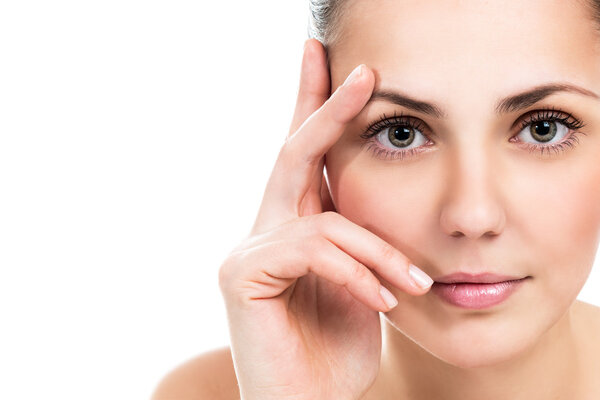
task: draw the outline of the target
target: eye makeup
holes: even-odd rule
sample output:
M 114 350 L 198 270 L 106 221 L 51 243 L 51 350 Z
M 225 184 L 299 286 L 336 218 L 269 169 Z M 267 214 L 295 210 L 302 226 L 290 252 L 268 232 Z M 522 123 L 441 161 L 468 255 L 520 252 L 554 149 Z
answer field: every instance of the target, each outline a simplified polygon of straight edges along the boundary
M 424 151 L 428 150 L 434 143 L 429 137 L 429 129 L 423 121 L 417 118 L 404 115 L 401 111 L 398 115 L 395 110 L 393 115 L 389 117 L 384 113 L 374 122 L 368 125 L 360 136 L 364 141 L 361 147 L 365 147 L 374 154 L 375 158 L 387 160 L 401 160 L 415 156 Z M 556 154 L 564 151 L 578 143 L 577 134 L 587 135 L 579 130 L 585 126 L 583 122 L 563 110 L 552 107 L 528 112 L 518 123 L 519 133 L 511 138 L 509 142 L 514 142 L 530 152 L 537 151 L 543 155 L 552 151 Z M 567 130 L 566 139 L 557 143 L 547 144 L 539 144 L 514 139 L 527 129 L 528 134 L 544 138 L 548 131 L 555 133 L 562 130 Z M 408 148 L 418 136 L 424 137 L 423 144 L 417 147 Z M 394 143 L 408 141 L 408 146 L 400 147 Z M 390 144 L 383 144 L 381 140 Z

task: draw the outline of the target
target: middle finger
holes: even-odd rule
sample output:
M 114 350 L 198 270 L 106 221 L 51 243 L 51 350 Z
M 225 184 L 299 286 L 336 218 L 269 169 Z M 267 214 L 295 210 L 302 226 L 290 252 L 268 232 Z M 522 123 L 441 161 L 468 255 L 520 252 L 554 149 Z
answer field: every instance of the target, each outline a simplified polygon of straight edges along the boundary
M 339 138 L 344 131 L 347 124 L 357 116 L 371 96 L 374 84 L 374 75 L 363 63 L 355 68 L 342 85 L 338 87 L 328 100 L 304 121 L 300 127 L 288 140 L 288 145 L 286 151 L 292 159 L 299 160 L 311 166 L 315 165 L 327 151 Z

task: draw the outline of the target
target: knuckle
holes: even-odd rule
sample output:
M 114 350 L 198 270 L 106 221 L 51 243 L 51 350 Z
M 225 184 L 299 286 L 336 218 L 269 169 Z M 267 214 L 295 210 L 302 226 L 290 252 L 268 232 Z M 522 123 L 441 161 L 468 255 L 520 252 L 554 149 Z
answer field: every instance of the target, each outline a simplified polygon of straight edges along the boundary
M 278 235 L 276 236 L 279 238 L 301 238 L 312 235 L 313 233 L 310 222 L 308 224 L 309 216 L 302 216 L 304 217 L 299 217 L 286 222 L 280 226 Z
M 306 215 L 299 218 L 302 222 L 303 228 L 302 228 L 305 234 L 310 236 L 317 235 L 322 235 L 322 227 L 321 214 L 313 214 L 309 215 Z
M 350 271 L 352 277 L 359 280 L 365 278 L 367 274 L 367 269 L 364 265 L 359 262 L 355 260 L 355 261 L 351 262 Z
M 340 217 L 340 216 L 341 215 L 336 212 L 329 210 L 322 213 L 320 214 L 324 217 L 323 218 L 329 219 L 332 223 L 337 221 Z
M 218 281 L 219 287 L 222 292 L 224 292 L 228 283 L 230 280 L 231 272 L 231 268 L 227 260 L 223 262 L 219 268 L 218 273 Z
M 244 252 L 231 252 L 225 259 L 221 264 L 218 270 L 218 282 L 220 290 L 224 293 L 230 285 L 233 279 L 236 270 L 236 266 L 243 262 L 239 257 Z
M 276 164 L 281 165 L 287 168 L 291 168 L 293 159 L 294 159 L 293 154 L 291 142 L 291 138 L 287 137 L 284 143 L 280 149 L 276 160 Z
M 314 166 L 318 165 L 323 155 L 319 154 L 315 154 L 310 152 L 305 152 L 307 153 L 303 153 L 303 157 L 302 158 L 305 164 L 309 165 L 310 166 Z
M 292 171 L 298 168 L 299 160 L 303 157 L 299 157 L 298 154 L 302 154 L 302 149 L 299 149 L 299 143 L 298 136 L 302 132 L 296 132 L 292 135 L 287 137 L 284 142 L 280 148 L 277 158 L 277 163 L 283 166 L 287 170 Z
M 292 145 L 294 141 L 295 143 L 296 132 L 295 132 L 286 136 L 286 137 L 280 148 L 279 155 L 285 155 L 291 151 Z
M 280 149 L 279 156 L 280 158 L 291 166 L 296 165 L 300 162 L 307 165 L 312 166 L 318 165 L 323 155 L 309 151 L 309 149 L 303 147 L 305 140 L 302 140 L 301 136 L 308 134 L 302 131 L 310 128 L 311 127 L 303 123 L 297 131 L 286 137 L 284 142 Z
M 340 215 L 333 211 L 326 211 L 316 215 L 314 224 L 316 228 L 317 228 L 319 232 L 325 232 L 329 226 L 333 224 L 338 223 Z
M 335 252 L 331 252 L 336 248 L 334 244 L 324 237 L 318 234 L 314 234 L 307 237 L 298 239 L 298 248 L 301 254 L 305 255 L 310 262 L 320 265 L 329 265 L 333 259 Z

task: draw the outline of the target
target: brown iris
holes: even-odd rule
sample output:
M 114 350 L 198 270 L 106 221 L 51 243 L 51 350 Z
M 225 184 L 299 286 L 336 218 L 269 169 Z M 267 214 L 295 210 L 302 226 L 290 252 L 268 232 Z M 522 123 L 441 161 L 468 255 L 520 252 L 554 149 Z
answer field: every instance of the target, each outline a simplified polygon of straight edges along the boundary
M 410 127 L 397 125 L 398 126 L 393 126 L 389 128 L 388 133 L 388 138 L 392 144 L 398 147 L 405 147 L 411 144 L 415 136 L 414 132 L 414 128 Z
M 551 140 L 555 137 L 557 129 L 555 121 L 539 121 L 534 123 L 530 127 L 530 132 L 535 139 L 541 142 L 547 142 Z

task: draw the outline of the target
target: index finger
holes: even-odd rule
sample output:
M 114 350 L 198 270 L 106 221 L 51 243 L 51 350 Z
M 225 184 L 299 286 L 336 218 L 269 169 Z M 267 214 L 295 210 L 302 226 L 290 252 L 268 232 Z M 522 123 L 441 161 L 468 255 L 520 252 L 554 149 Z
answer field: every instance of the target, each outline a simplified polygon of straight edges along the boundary
M 330 95 L 330 79 L 325 50 L 321 42 L 316 39 L 312 38 L 305 41 L 301 69 L 301 74 L 295 110 L 287 137 L 291 136 L 309 116 L 323 104 Z
M 371 96 L 374 85 L 374 75 L 365 64 L 361 64 L 355 68 L 342 85 L 338 87 L 322 106 L 308 117 L 302 124 L 297 131 L 288 138 L 285 153 L 294 160 L 300 159 L 306 166 L 313 167 L 338 139 L 344 131 L 347 124 L 356 117 L 363 108 Z

